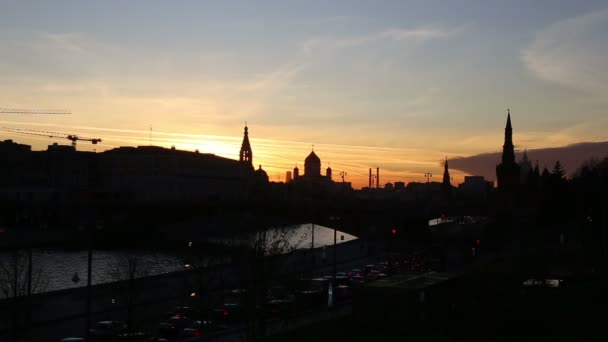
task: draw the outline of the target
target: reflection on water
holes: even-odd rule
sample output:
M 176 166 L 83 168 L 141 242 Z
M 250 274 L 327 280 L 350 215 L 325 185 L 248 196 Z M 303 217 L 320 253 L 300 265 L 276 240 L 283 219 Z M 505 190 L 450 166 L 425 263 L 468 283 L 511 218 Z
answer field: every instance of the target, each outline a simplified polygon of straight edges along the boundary
M 311 248 L 314 240 L 314 248 L 333 245 L 334 241 L 334 229 L 310 223 L 270 229 L 266 230 L 265 233 L 260 232 L 246 236 L 228 238 L 214 239 L 213 242 L 220 244 L 233 245 L 231 244 L 243 245 L 261 243 L 262 240 L 266 240 L 266 247 L 271 249 L 280 245 L 280 249 L 284 252 L 294 249 L 304 249 Z M 336 243 L 339 244 L 357 239 L 358 237 L 336 230 Z
M 51 291 L 86 286 L 87 280 L 87 250 L 69 251 L 48 249 L 50 250 L 34 250 L 32 257 L 34 273 L 40 272 L 41 277 L 47 285 L 41 291 Z M 180 260 L 175 256 L 163 253 L 153 253 L 148 251 L 130 252 L 95 250 L 93 254 L 93 271 L 92 284 L 99 284 L 116 281 L 116 275 L 120 263 L 124 261 L 127 255 L 136 256 L 144 272 L 140 275 L 156 275 L 181 270 L 183 266 Z M 312 231 L 314 226 L 314 248 L 333 244 L 333 229 L 317 225 L 305 224 L 289 227 L 288 237 L 290 248 L 310 248 L 312 244 Z M 337 243 L 347 242 L 358 238 L 352 235 L 337 231 Z M 6 265 L 9 254 L 0 254 L 0 264 Z M 79 282 L 74 282 L 72 278 L 79 278 Z M 5 295 L 0 292 L 0 299 Z M 79 277 L 74 277 L 75 273 Z
M 334 239 L 334 229 L 318 225 L 306 224 L 297 226 L 296 232 L 291 240 L 292 244 L 295 248 L 310 248 L 312 245 L 312 232 L 314 228 L 314 248 L 322 247 L 328 245 L 333 245 Z M 338 244 L 357 239 L 357 237 L 337 230 L 336 235 L 336 243 Z
M 39 290 L 43 292 L 85 286 L 87 282 L 87 251 L 68 251 L 52 250 L 34 250 L 32 254 L 33 274 L 40 274 L 40 278 L 44 284 Z M 142 269 L 142 275 L 155 275 L 178 270 L 181 264 L 177 258 L 171 255 L 146 252 L 135 252 L 128 254 L 124 252 L 95 250 L 93 254 L 93 261 L 92 266 L 93 270 L 92 283 L 98 284 L 116 281 L 116 273 L 127 255 L 133 255 L 137 257 Z M 9 255 L 0 255 L 0 262 L 5 265 Z M 4 297 L 4 293 L 0 293 L 0 298 Z M 21 272 L 25 272 L 25 265 Z

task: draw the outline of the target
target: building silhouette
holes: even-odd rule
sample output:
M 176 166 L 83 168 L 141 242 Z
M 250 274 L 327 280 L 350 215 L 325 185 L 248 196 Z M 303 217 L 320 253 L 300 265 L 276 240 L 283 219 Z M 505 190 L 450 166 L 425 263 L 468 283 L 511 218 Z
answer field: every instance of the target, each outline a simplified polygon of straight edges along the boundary
M 296 164 L 295 168 L 294 166 L 293 175 L 293 180 L 295 180 L 299 178 L 300 177 L 299 173 L 299 169 Z
M 292 180 L 292 172 L 290 171 L 286 171 L 285 183 L 290 183 Z
M 293 169 L 293 176 L 292 181 L 297 189 L 310 191 L 319 193 L 320 192 L 335 192 L 344 189 L 351 189 L 351 182 L 343 182 L 337 183 L 333 181 L 332 177 L 333 173 L 332 168 L 328 166 L 325 174 L 321 174 L 321 167 L 322 165 L 321 160 L 313 149 L 305 159 L 304 164 L 304 174 L 300 174 L 299 169 L 297 166 Z
M 488 195 L 493 187 L 493 182 L 484 180 L 486 179 L 482 176 L 464 176 L 464 182 L 458 185 L 458 195 L 462 198 L 469 199 L 473 198 L 480 199 L 486 199 Z
M 253 156 L 250 143 L 249 140 L 248 133 L 248 129 L 247 125 L 245 125 L 244 130 L 244 135 L 240 151 L 239 160 L 241 163 L 249 165 L 250 169 L 253 170 Z
M 449 173 L 447 156 L 445 162 L 444 167 L 444 171 L 442 185 L 442 194 L 445 200 L 451 198 L 452 189 L 451 180 L 450 174 Z
M 10 140 L 0 142 L 0 157 L 3 161 L 3 166 L 0 170 L 0 200 L 9 201 L 36 201 L 57 203 L 87 199 L 118 203 L 118 201 L 143 202 L 158 202 L 171 201 L 194 202 L 205 200 L 236 200 L 248 198 L 253 185 L 257 186 L 261 183 L 268 183 L 268 175 L 262 170 L 254 171 L 252 164 L 252 152 L 248 137 L 248 130 L 246 126 L 239 160 L 220 157 L 213 154 L 179 150 L 157 146 L 119 147 L 99 153 L 78 151 L 71 145 L 51 144 L 46 151 L 32 151 L 30 146 L 17 144 Z
M 512 127 L 510 115 L 510 111 L 508 109 L 508 115 L 505 130 L 505 134 L 502 157 L 501 163 L 497 165 L 496 169 L 497 181 L 497 186 L 500 191 L 507 192 L 515 191 L 519 187 L 520 181 L 520 166 L 516 163 L 512 135 Z
M 314 151 L 313 149 L 310 154 L 305 158 L 304 165 L 304 174 L 299 176 L 299 171 L 297 167 L 294 170 L 295 179 L 311 182 L 318 182 L 331 181 L 332 169 L 328 167 L 325 175 L 321 175 L 321 161 Z
M 530 173 L 534 171 L 533 170 L 532 164 L 528 157 L 527 152 L 528 151 L 524 150 L 522 158 L 519 163 L 520 169 L 520 184 L 524 185 L 528 183 L 528 179 L 530 175 Z

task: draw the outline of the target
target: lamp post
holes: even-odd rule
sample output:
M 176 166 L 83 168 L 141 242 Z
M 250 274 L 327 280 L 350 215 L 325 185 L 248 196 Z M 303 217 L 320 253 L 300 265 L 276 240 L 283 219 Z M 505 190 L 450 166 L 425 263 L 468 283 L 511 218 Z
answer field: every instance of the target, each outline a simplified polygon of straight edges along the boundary
M 424 175 L 426 178 L 426 182 L 429 183 L 430 179 L 431 177 L 432 179 L 432 173 L 428 172 L 427 171 Z
M 188 272 L 191 268 L 193 266 L 189 263 L 192 258 L 191 254 L 191 249 L 193 244 L 192 241 L 188 241 L 187 246 L 186 261 L 185 259 L 184 266 L 184 270 L 183 275 L 184 273 L 183 282 L 183 292 L 184 294 L 182 298 L 184 298 L 183 302 L 185 303 L 187 299 L 185 299 L 188 294 L 188 282 L 187 278 L 188 276 Z
M 336 279 L 337 269 L 337 229 L 336 224 L 337 226 L 337 221 L 341 218 L 336 216 L 331 216 L 330 219 L 333 223 L 333 275 L 333 282 L 335 283 Z
M 92 260 L 93 256 L 92 247 L 92 239 L 90 231 L 89 233 L 88 242 L 87 265 L 87 275 L 86 306 L 85 311 L 86 309 L 85 326 L 85 340 L 88 341 L 90 340 L 90 331 L 91 301 L 92 293 L 91 295 L 92 275 Z

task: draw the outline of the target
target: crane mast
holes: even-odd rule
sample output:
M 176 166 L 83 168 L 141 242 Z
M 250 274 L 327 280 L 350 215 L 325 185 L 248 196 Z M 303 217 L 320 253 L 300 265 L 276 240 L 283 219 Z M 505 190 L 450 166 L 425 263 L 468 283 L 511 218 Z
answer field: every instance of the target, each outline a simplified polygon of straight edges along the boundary
M 71 112 L 63 110 L 42 110 L 22 109 L 0 108 L 0 114 L 35 114 L 56 115 L 64 115 L 71 114 Z
M 77 141 L 86 141 L 90 142 L 95 145 L 103 141 L 99 138 L 84 138 L 74 134 L 69 134 L 47 131 L 42 130 L 20 129 L 16 128 L 0 127 L 0 131 L 30 135 L 40 136 L 52 138 L 66 139 L 71 141 L 72 146 L 76 149 Z

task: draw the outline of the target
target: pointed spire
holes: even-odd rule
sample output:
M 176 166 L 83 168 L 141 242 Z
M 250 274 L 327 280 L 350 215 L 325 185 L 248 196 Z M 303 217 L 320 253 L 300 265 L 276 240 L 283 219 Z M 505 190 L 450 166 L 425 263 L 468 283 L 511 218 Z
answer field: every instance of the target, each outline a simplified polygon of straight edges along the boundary
M 447 155 L 446 157 L 444 167 L 443 184 L 446 185 L 450 185 L 450 177 L 449 173 Z
M 442 185 L 442 190 L 443 196 L 447 199 L 449 199 L 451 194 L 451 187 L 452 189 L 451 182 L 450 183 L 451 179 L 449 172 L 447 155 L 446 157 L 444 167 L 444 171 Z
M 251 146 L 250 144 L 248 134 L 248 127 L 246 122 L 244 129 L 244 135 L 242 145 L 240 151 L 239 161 L 243 163 L 249 164 L 249 165 L 253 171 L 252 154 Z
M 515 164 L 515 158 L 514 147 L 512 139 L 512 128 L 510 115 L 510 111 L 508 108 L 508 114 L 507 121 L 505 129 L 504 143 L 503 147 L 502 164 Z

